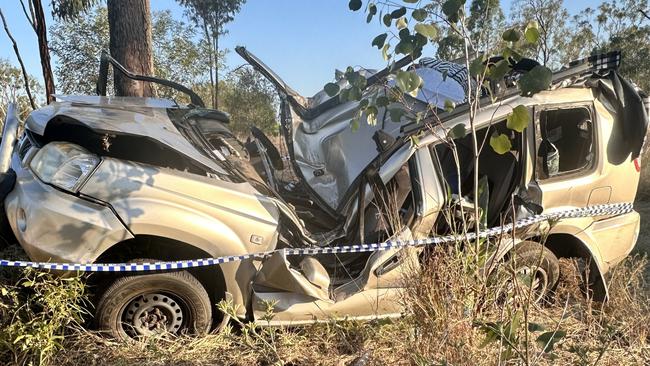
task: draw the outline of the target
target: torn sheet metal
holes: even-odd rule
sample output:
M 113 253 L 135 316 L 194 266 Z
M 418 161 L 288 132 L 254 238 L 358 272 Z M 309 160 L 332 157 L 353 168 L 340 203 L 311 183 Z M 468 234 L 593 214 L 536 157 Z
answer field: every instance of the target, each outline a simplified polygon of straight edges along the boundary
M 180 107 L 172 101 L 152 98 L 120 97 L 90 96 L 57 96 L 57 101 L 50 104 L 31 113 L 26 122 L 29 129 L 39 135 L 44 135 L 47 126 L 55 117 L 60 116 L 72 117 L 92 130 L 102 133 L 118 133 L 144 137 L 153 139 L 176 151 L 198 162 L 209 169 L 218 173 L 226 174 L 225 170 L 214 161 L 203 154 L 179 132 L 169 117 L 167 109 Z

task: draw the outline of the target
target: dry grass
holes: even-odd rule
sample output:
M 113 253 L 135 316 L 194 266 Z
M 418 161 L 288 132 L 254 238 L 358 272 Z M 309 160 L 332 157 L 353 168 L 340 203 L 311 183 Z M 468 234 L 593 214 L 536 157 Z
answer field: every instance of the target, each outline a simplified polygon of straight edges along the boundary
M 54 334 L 65 334 L 61 348 L 45 361 L 52 365 L 263 365 L 278 364 L 301 365 L 420 365 L 550 365 L 561 364 L 584 365 L 650 365 L 650 298 L 647 260 L 640 255 L 650 252 L 650 226 L 644 226 L 634 255 L 612 270 L 610 282 L 610 301 L 605 304 L 590 301 L 583 296 L 580 269 L 583 264 L 569 260 L 561 260 L 561 281 L 553 301 L 541 307 L 524 302 L 495 305 L 492 289 L 468 271 L 467 258 L 453 248 L 433 253 L 423 271 L 405 279 L 408 286 L 403 298 L 410 314 L 398 320 L 365 322 L 341 321 L 296 328 L 256 328 L 249 324 L 237 324 L 220 334 L 213 334 L 200 338 L 154 338 L 138 343 L 115 342 L 78 327 L 56 328 Z M 11 339 L 0 339 L 0 364 L 39 362 L 38 354 L 29 349 L 18 353 L 20 357 L 7 357 Z M 11 321 L 28 324 L 32 319 L 47 319 L 52 315 L 41 308 Z M 545 332 L 566 334 L 558 339 L 551 351 L 536 341 Z M 55 282 L 60 289 L 57 294 L 74 293 L 70 300 L 78 302 L 78 292 L 68 291 L 76 282 Z M 0 271 L 0 286 L 20 280 L 15 271 Z M 650 202 L 639 201 L 635 207 L 645 217 L 650 217 Z M 0 256 L 21 257 L 21 252 L 14 247 L 3 252 Z M 41 281 L 53 281 L 47 275 Z
M 528 306 L 528 319 L 521 318 L 512 335 L 516 349 L 510 349 L 501 341 L 486 342 L 486 332 L 482 325 L 492 322 L 507 327 L 517 313 L 522 314 L 522 304 L 487 306 L 477 282 L 459 274 L 464 272 L 462 264 L 453 253 L 438 253 L 432 258 L 429 266 L 420 274 L 408 279 L 410 284 L 404 298 L 411 314 L 399 320 L 367 322 L 342 321 L 297 328 L 257 328 L 247 325 L 201 338 L 151 339 L 142 343 L 117 343 L 85 331 L 69 334 L 64 349 L 58 353 L 53 363 L 59 365 L 202 365 L 225 364 L 229 365 L 276 364 L 307 365 L 349 365 L 364 360 L 369 365 L 478 365 L 515 364 L 546 365 L 564 364 L 587 365 L 644 365 L 650 362 L 648 343 L 650 332 L 650 297 L 642 274 L 648 265 L 644 258 L 633 257 L 618 266 L 613 273 L 610 285 L 611 301 L 604 305 L 587 300 L 582 294 L 578 262 L 562 260 L 562 284 L 558 287 L 556 299 L 544 307 Z M 555 330 L 567 333 L 555 345 L 552 352 L 542 352 L 543 346 L 535 341 L 541 333 Z M 527 331 L 532 325 L 541 326 L 544 330 Z

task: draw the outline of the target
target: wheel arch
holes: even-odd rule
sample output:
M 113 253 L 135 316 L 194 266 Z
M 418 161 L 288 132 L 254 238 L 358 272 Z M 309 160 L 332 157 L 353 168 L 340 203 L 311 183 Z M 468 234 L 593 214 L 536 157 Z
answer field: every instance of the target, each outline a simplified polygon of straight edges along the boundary
M 211 302 L 215 307 L 212 315 L 216 314 L 216 304 L 221 300 L 232 301 L 238 317 L 247 318 L 251 292 L 250 284 L 256 273 L 256 269 L 251 260 L 244 260 L 216 265 L 184 269 L 191 274 L 204 286 L 210 297 Z M 104 251 L 95 259 L 95 263 L 122 263 L 141 258 L 148 258 L 163 261 L 172 261 L 198 259 L 230 254 L 209 253 L 196 245 L 172 238 L 147 234 L 137 234 L 132 238 L 115 243 Z M 92 282 L 100 292 L 111 282 L 115 279 L 115 273 L 97 273 Z M 213 316 L 215 327 L 222 327 L 229 318 L 224 316 L 220 324 L 217 316 Z
M 196 246 L 185 242 L 174 239 L 153 235 L 135 235 L 134 238 L 124 240 L 113 245 L 106 250 L 97 257 L 96 262 L 101 263 L 122 263 L 141 258 L 149 258 L 164 261 L 172 261 L 196 259 L 211 257 L 211 254 Z M 186 270 L 196 277 L 206 289 L 213 304 L 224 298 L 227 292 L 230 292 L 233 285 L 228 283 L 220 266 L 216 265 L 197 268 L 188 268 Z
M 555 230 L 546 236 L 535 236 L 517 240 L 508 240 L 506 244 L 501 247 L 495 255 L 495 260 L 507 260 L 514 248 L 523 243 L 530 242 L 535 242 L 545 246 L 558 258 L 577 258 L 584 259 L 586 264 L 589 264 L 588 278 L 584 278 L 588 285 L 589 295 L 594 299 L 600 301 L 606 300 L 608 296 L 608 291 L 603 271 L 599 262 L 597 255 L 587 242 L 586 242 L 578 236 L 564 231 Z
M 577 236 L 566 232 L 553 232 L 546 237 L 541 239 L 541 242 L 555 254 L 559 258 L 579 258 L 585 260 L 585 264 L 589 264 L 589 270 L 585 279 L 592 298 L 599 301 L 604 301 L 608 296 L 608 291 L 602 268 L 597 255 L 591 247 L 584 240 Z

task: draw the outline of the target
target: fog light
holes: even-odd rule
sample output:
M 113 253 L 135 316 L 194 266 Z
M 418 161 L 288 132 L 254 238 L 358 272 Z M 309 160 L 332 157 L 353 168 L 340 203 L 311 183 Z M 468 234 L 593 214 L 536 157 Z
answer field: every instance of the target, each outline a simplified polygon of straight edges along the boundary
M 21 232 L 25 232 L 26 228 L 26 214 L 24 210 L 25 209 L 19 208 L 17 214 L 17 226 Z

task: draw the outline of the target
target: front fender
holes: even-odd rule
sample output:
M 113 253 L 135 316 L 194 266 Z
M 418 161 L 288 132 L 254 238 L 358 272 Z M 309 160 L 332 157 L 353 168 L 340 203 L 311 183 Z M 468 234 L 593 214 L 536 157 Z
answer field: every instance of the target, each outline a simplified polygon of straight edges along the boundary
M 275 203 L 269 198 L 258 193 L 247 183 L 233 183 L 173 170 L 109 158 L 105 158 L 81 190 L 81 193 L 108 203 L 128 228 L 135 235 L 150 235 L 172 239 L 194 246 L 215 257 L 246 254 L 274 249 L 277 243 L 279 211 Z M 243 304 L 248 295 L 246 290 L 256 270 L 251 260 L 242 262 L 234 262 L 221 265 L 228 292 L 232 293 L 235 303 Z

